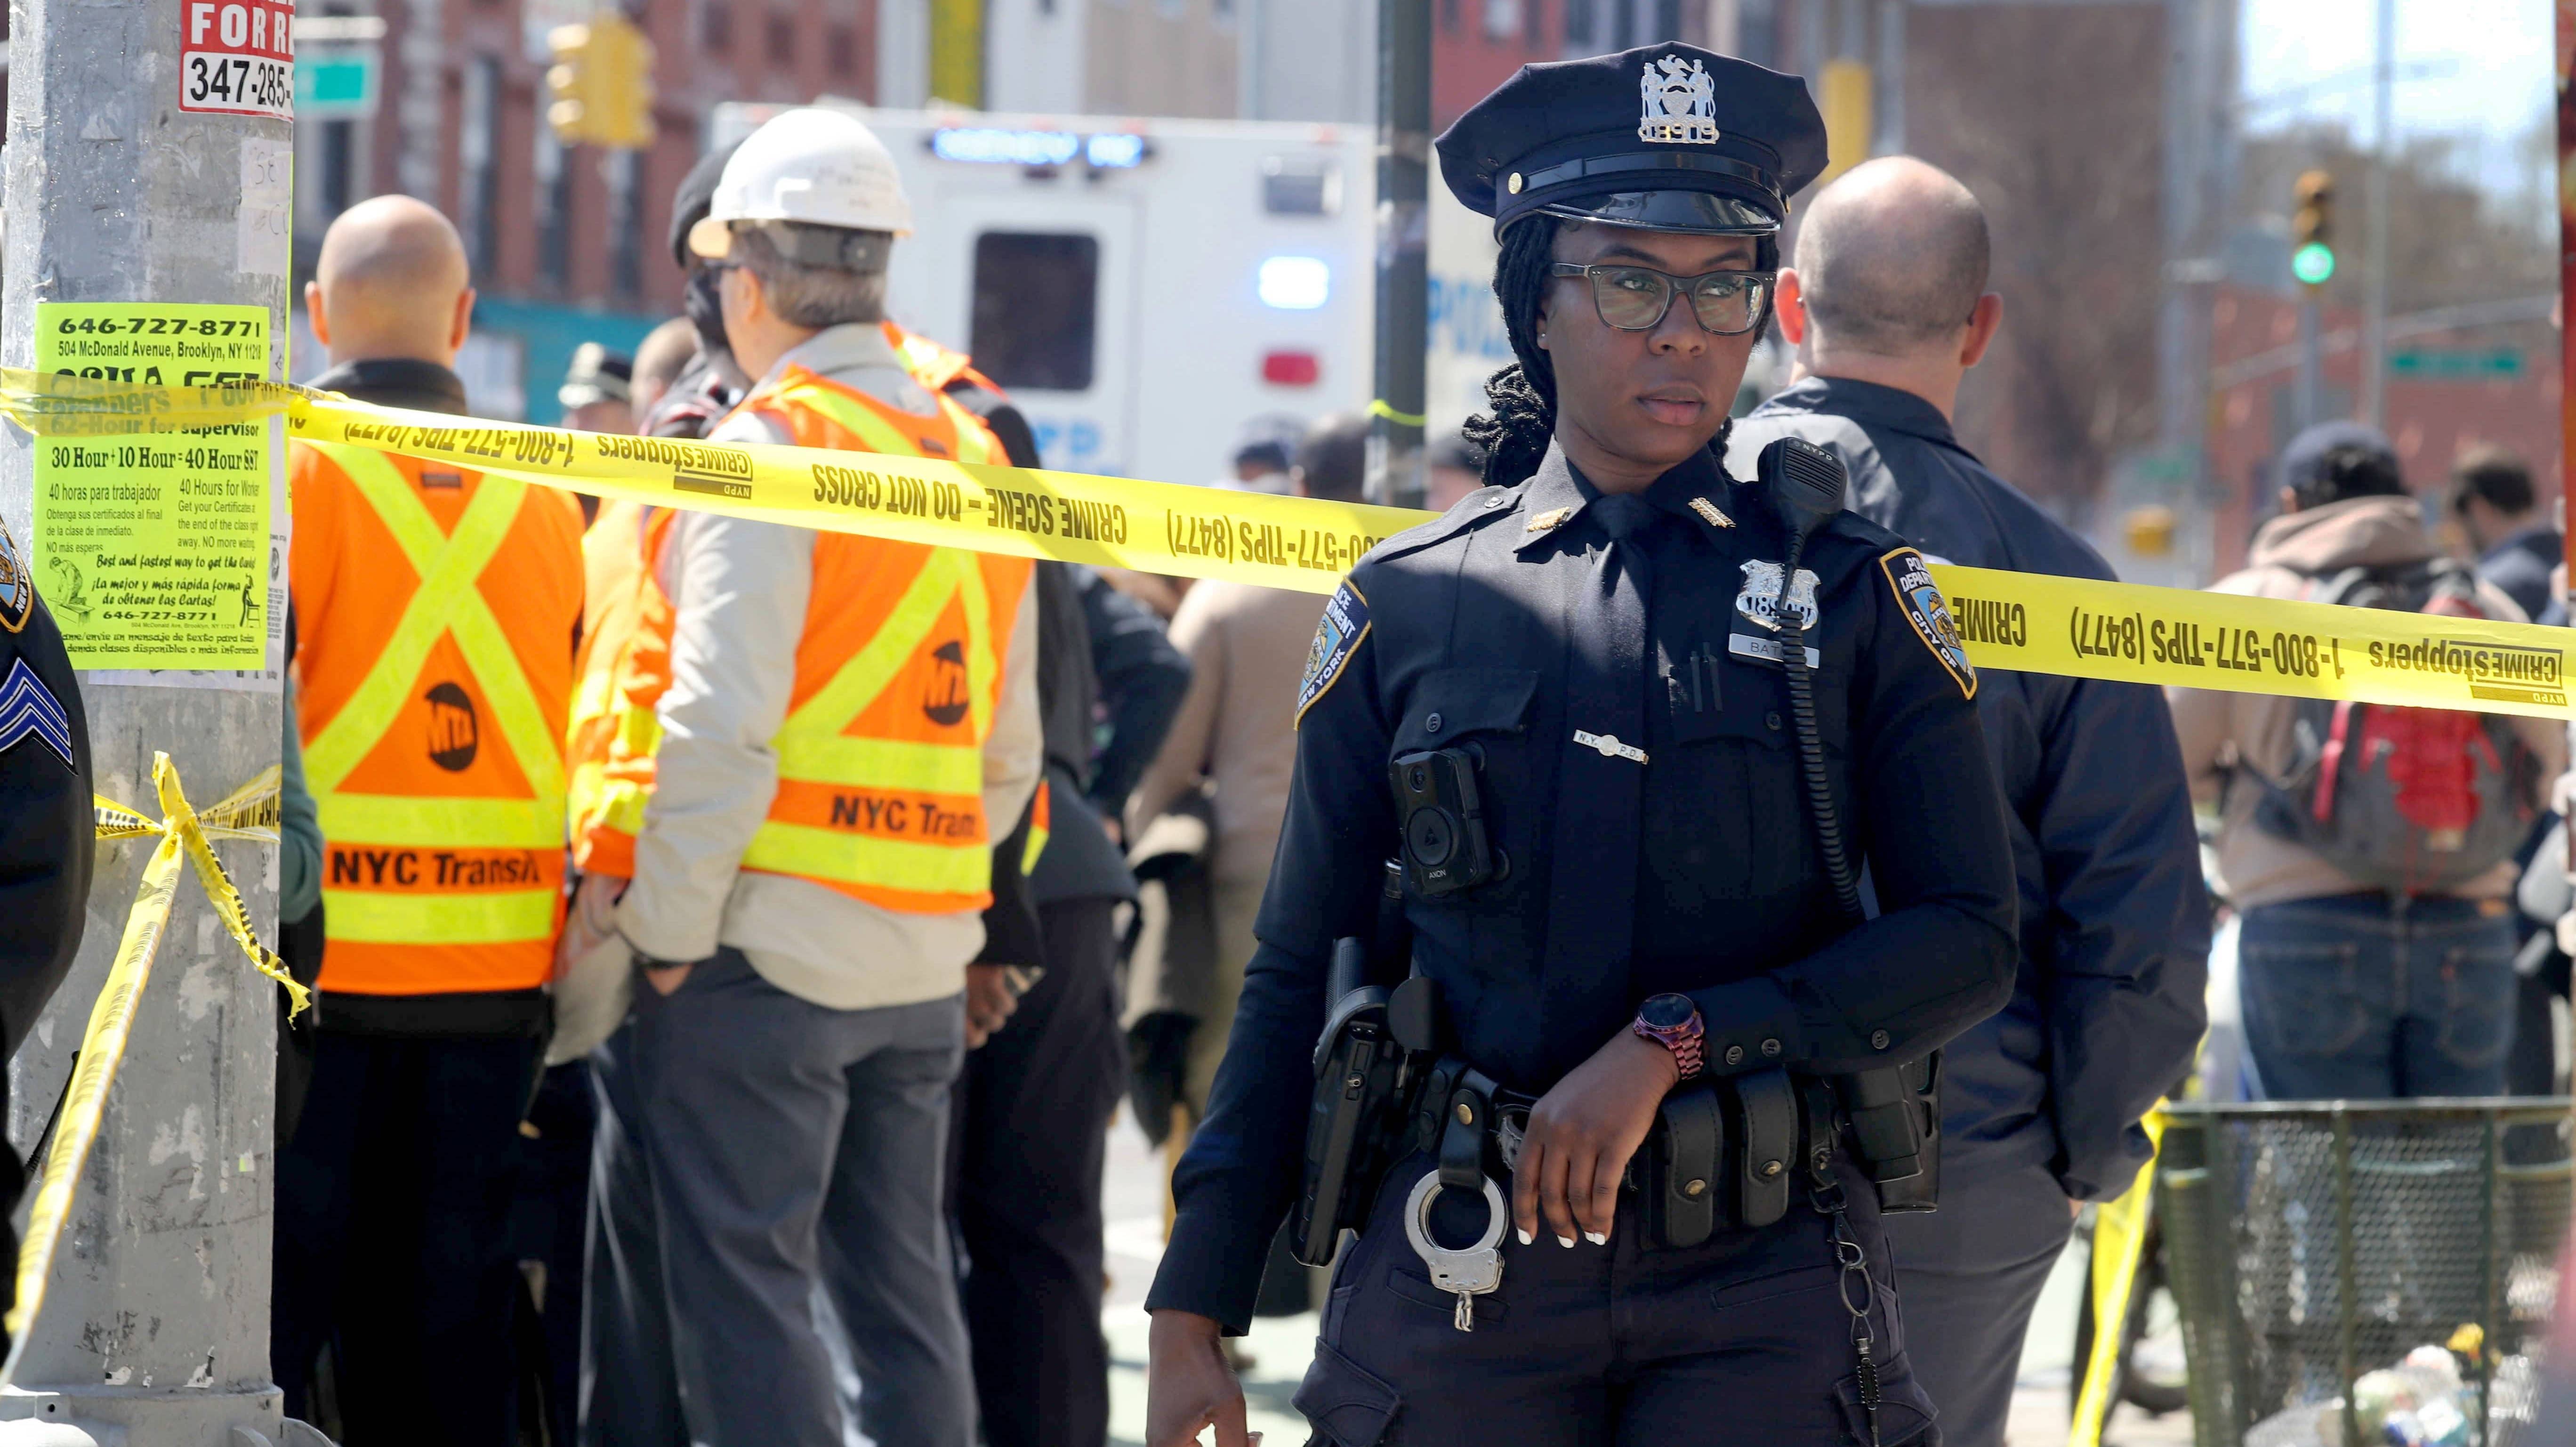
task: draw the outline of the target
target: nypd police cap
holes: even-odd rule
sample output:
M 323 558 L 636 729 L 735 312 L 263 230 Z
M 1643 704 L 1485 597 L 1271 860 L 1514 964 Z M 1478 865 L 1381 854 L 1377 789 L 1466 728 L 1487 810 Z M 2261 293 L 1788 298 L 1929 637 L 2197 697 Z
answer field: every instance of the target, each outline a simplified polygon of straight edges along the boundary
M 1655 229 L 1723 234 L 1766 234 L 1778 230 L 1788 215 L 1788 199 L 1824 169 L 1827 154 L 1824 125 L 1802 79 L 1688 45 L 1667 43 L 1573 61 L 1528 65 L 1459 118 L 1436 142 L 1445 181 L 1463 205 L 1496 219 L 1496 232 L 1535 212 Z

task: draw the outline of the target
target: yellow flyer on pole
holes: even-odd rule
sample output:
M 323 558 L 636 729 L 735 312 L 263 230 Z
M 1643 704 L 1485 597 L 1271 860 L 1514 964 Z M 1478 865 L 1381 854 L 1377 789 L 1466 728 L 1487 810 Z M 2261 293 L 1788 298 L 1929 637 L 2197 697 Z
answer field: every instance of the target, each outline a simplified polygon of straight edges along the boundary
M 176 431 L 119 436 L 43 438 L 35 445 L 33 550 L 36 575 L 75 665 L 85 669 L 262 669 L 268 658 L 273 473 L 278 465 L 276 431 L 268 419 L 253 417 Z M 35 308 L 39 371 L 149 386 L 212 386 L 269 380 L 269 309 L 252 305 L 46 302 Z

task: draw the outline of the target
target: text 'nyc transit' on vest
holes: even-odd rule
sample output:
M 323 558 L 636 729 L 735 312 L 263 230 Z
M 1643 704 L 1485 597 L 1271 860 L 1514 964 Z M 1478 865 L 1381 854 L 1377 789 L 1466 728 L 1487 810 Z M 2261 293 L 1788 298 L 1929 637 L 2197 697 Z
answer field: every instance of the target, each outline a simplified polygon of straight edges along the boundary
M 348 994 L 401 995 L 534 990 L 547 982 L 561 909 L 565 789 L 562 744 L 579 601 L 579 509 L 566 494 L 362 448 L 298 440 L 292 453 L 298 536 L 300 720 L 307 776 L 327 845 L 324 890 L 327 946 L 319 987 Z
M 779 782 L 766 819 L 745 853 L 743 868 L 803 878 L 893 911 L 952 914 L 990 904 L 990 836 L 982 805 L 982 751 L 1000 695 L 1005 651 L 1031 566 L 1024 560 L 834 533 L 815 535 L 813 580 L 786 721 L 775 740 Z M 615 502 L 603 508 L 587 543 L 595 625 L 585 641 L 570 744 L 574 860 L 583 871 L 630 877 L 661 734 L 655 707 L 669 684 L 673 606 L 654 577 L 673 514 Z M 1000 448 L 981 421 L 935 390 L 936 415 L 909 414 L 792 365 L 741 407 L 777 420 L 799 446 L 989 463 Z M 907 368 L 921 371 L 921 352 L 903 347 Z

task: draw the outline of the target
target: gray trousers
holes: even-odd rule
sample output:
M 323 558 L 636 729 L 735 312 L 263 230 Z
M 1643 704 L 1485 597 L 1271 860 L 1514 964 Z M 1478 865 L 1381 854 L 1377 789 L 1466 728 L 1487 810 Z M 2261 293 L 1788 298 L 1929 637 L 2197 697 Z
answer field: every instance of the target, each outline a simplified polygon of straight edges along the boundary
M 1915 1379 L 1933 1399 L 1946 1447 L 2001 1447 L 2030 1317 L 2071 1232 L 2072 1219 L 2067 1196 L 2047 1169 L 2031 1167 L 1980 1180 L 1943 1183 L 1938 1212 L 1882 1217 L 1894 1260 L 1905 1337 Z
M 963 1057 L 963 997 L 876 1010 L 832 1011 L 776 989 L 728 948 L 666 998 L 639 980 L 634 1019 L 603 1058 L 602 1100 L 617 1117 L 600 1128 L 585 1357 L 583 1442 L 601 1447 L 844 1447 L 853 1425 L 882 1447 L 969 1447 L 975 1435 L 974 1393 L 941 1199 L 949 1088 Z M 843 1346 L 860 1384 L 858 1422 L 850 1424 L 834 1366 Z

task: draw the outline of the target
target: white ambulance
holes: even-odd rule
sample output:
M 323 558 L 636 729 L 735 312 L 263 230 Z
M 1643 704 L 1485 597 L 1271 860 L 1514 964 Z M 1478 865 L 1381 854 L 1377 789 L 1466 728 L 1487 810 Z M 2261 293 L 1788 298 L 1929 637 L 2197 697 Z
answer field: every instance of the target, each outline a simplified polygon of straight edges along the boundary
M 971 354 L 1031 419 L 1048 467 L 1198 484 L 1231 475 L 1229 458 L 1249 427 L 1367 407 L 1373 385 L 1374 135 L 1362 126 L 881 110 L 825 99 L 862 117 L 895 154 L 913 204 L 917 231 L 894 249 L 889 309 L 899 323 Z M 783 107 L 739 102 L 717 108 L 709 142 L 730 146 Z

